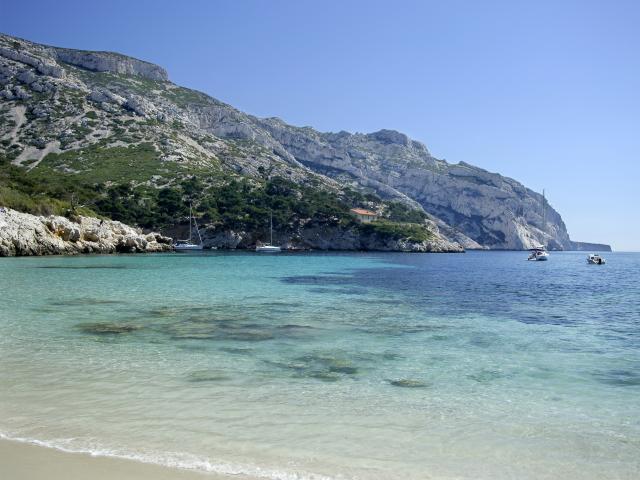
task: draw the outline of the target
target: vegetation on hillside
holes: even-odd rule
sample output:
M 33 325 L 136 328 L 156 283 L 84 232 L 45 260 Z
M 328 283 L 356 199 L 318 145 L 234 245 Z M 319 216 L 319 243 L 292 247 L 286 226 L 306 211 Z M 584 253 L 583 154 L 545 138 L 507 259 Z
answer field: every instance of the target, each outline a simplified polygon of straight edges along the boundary
M 384 238 L 391 238 L 395 240 L 404 239 L 414 242 L 421 242 L 429 240 L 434 237 L 432 232 L 431 232 L 421 224 L 411 223 L 399 223 L 390 221 L 385 219 L 382 219 L 375 222 L 360 224 L 359 228 L 362 233 L 369 234 L 375 234 Z
M 102 149 L 97 145 L 75 153 L 51 154 L 37 167 L 30 171 L 11 165 L 8 158 L 0 158 L 0 205 L 35 214 L 65 214 L 72 210 L 82 214 L 102 216 L 150 229 L 165 229 L 185 222 L 191 204 L 201 224 L 210 224 L 225 230 L 248 231 L 263 234 L 268 227 L 268 218 L 272 213 L 275 230 L 285 233 L 306 226 L 334 226 L 359 229 L 361 233 L 395 239 L 406 238 L 417 242 L 429 239 L 431 234 L 424 224 L 425 214 L 398 202 L 384 202 L 376 196 L 347 188 L 340 194 L 317 186 L 296 183 L 280 176 L 253 178 L 232 174 L 223 175 L 219 170 L 202 171 L 195 175 L 187 175 L 179 164 L 160 162 L 152 145 L 143 144 L 134 146 Z M 348 209 L 359 206 L 375 205 L 385 205 L 385 218 L 370 224 L 358 225 Z M 160 186 L 147 180 L 160 173 Z

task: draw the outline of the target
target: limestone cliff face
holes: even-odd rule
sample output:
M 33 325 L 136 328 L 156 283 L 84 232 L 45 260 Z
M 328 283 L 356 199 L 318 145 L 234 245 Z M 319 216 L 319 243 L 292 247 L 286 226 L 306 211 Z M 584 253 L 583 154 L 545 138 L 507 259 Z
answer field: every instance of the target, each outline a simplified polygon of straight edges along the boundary
M 308 127 L 294 127 L 276 118 L 256 118 L 202 93 L 180 87 L 169 82 L 166 71 L 153 64 L 111 52 L 90 52 L 45 46 L 0 34 L 0 153 L 14 164 L 31 170 L 43 167 L 51 154 L 65 154 L 65 161 L 46 167 L 71 174 L 96 168 L 81 152 L 96 147 L 107 153 L 112 149 L 153 145 L 156 168 L 147 167 L 147 176 L 134 179 L 139 184 L 162 185 L 193 172 L 229 172 L 250 177 L 275 175 L 338 192 L 348 187 L 374 192 L 383 198 L 398 200 L 428 213 L 443 236 L 468 248 L 523 249 L 543 243 L 551 249 L 571 249 L 575 247 L 558 212 L 543 202 L 542 196 L 514 180 L 465 163 L 450 164 L 431 155 L 425 145 L 393 130 L 383 130 L 367 134 L 342 132 L 322 133 Z
M 101 220 L 89 217 L 77 216 L 73 221 L 64 217 L 54 216 L 41 217 L 2 208 L 0 212 L 0 257 L 7 256 L 52 255 L 90 253 L 138 253 L 171 251 L 171 239 L 155 233 L 144 234 L 140 231 L 119 222 Z
M 154 64 L 112 52 L 95 52 L 51 47 L 51 51 L 56 59 L 62 62 L 92 71 L 101 72 L 108 72 L 118 74 L 138 76 L 152 80 L 163 81 L 168 81 L 168 75 L 165 69 Z
M 313 130 L 291 127 L 276 119 L 260 121 L 276 140 L 299 161 L 310 168 L 344 182 L 354 181 L 363 186 L 375 190 L 378 194 L 421 206 L 427 212 L 438 218 L 462 236 L 461 240 L 471 249 L 474 242 L 480 246 L 497 249 L 526 249 L 543 243 L 552 249 L 572 249 L 572 244 L 560 215 L 547 204 L 544 205 L 546 224 L 543 220 L 543 197 L 514 180 L 464 163 L 453 165 L 433 157 L 424 145 L 398 132 L 385 130 L 369 134 L 331 133 L 319 133 Z

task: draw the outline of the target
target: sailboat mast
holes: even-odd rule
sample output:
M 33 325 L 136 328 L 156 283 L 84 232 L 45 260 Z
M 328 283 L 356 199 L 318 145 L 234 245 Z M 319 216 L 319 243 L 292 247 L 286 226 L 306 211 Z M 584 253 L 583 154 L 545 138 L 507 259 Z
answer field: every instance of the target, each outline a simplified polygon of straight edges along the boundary
M 192 243 L 192 204 L 190 201 L 189 225 L 189 243 Z
M 270 245 L 273 245 L 273 227 L 272 216 L 272 212 L 270 212 Z
M 194 225 L 196 229 L 196 232 L 198 236 L 198 245 L 200 245 L 202 244 L 202 240 L 201 236 L 197 222 L 197 220 L 194 216 Z

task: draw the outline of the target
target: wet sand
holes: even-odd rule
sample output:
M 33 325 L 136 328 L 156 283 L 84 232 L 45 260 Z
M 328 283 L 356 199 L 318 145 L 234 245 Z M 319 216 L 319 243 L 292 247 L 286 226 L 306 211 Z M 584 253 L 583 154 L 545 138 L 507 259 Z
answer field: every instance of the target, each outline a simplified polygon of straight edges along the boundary
M 69 453 L 50 448 L 18 442 L 5 440 L 0 440 L 0 478 L 9 480 L 145 480 L 219 480 L 228 479 L 230 477 L 171 468 L 128 460 L 108 457 L 94 457 L 87 454 Z M 246 477 L 233 476 L 234 480 L 246 479 Z

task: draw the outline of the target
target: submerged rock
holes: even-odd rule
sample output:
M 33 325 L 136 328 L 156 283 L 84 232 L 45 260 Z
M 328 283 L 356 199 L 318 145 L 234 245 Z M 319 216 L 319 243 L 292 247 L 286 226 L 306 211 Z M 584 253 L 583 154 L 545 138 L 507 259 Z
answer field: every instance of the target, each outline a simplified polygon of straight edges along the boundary
M 597 372 L 592 375 L 601 383 L 613 386 L 624 387 L 633 387 L 640 386 L 640 376 L 636 371 L 617 369 Z
M 329 369 L 330 372 L 351 375 L 358 373 L 358 368 L 353 366 L 346 362 L 342 361 L 335 361 L 330 364 Z
M 269 362 L 273 365 L 289 370 L 293 370 L 296 377 L 303 377 L 319 379 L 326 381 L 336 381 L 345 376 L 356 375 L 360 370 L 347 359 L 334 357 L 330 355 L 322 354 L 311 354 L 299 357 L 288 363 L 278 362 Z
M 224 341 L 232 341 L 255 342 L 270 340 L 276 338 L 274 328 L 251 324 L 234 324 L 233 319 L 225 318 L 214 318 L 209 320 L 198 317 L 192 319 L 169 325 L 164 330 L 174 339 L 202 339 Z
M 102 305 L 106 305 L 123 304 L 124 302 L 116 300 L 104 299 L 98 299 L 92 298 L 86 297 L 88 298 L 81 298 L 58 300 L 54 300 L 50 302 L 50 305 L 55 306 L 79 306 Z
M 191 382 L 213 382 L 230 380 L 231 377 L 222 373 L 218 371 L 210 370 L 202 370 L 191 372 L 188 376 L 188 380 Z
M 387 380 L 389 384 L 396 387 L 409 388 L 424 388 L 429 387 L 427 383 L 419 380 L 411 379 L 400 379 L 396 380 Z
M 339 380 L 340 380 L 340 376 L 338 374 L 330 372 L 313 372 L 305 376 L 312 378 L 313 378 L 327 382 L 335 382 Z
M 271 332 L 265 331 L 260 331 L 250 330 L 244 331 L 240 330 L 242 331 L 221 332 L 221 339 L 227 340 L 232 340 L 252 342 L 270 340 L 276 338 Z
M 252 354 L 253 350 L 249 348 L 240 348 L 224 347 L 219 350 L 232 354 L 245 355 Z
M 68 265 L 70 266 L 58 265 L 52 265 L 48 266 L 47 265 L 43 266 L 37 266 L 33 268 L 46 269 L 51 269 L 74 270 L 97 269 L 115 269 L 119 270 L 124 269 L 130 268 L 124 265 L 84 265 L 76 266 Z
M 483 369 L 479 371 L 474 373 L 472 373 L 467 375 L 467 379 L 468 378 L 477 382 L 481 383 L 485 383 L 489 382 L 505 377 L 505 374 L 501 372 L 496 370 Z
M 142 327 L 128 324 L 104 323 L 83 323 L 77 325 L 81 332 L 89 334 L 108 335 L 115 335 L 133 332 L 141 329 Z

